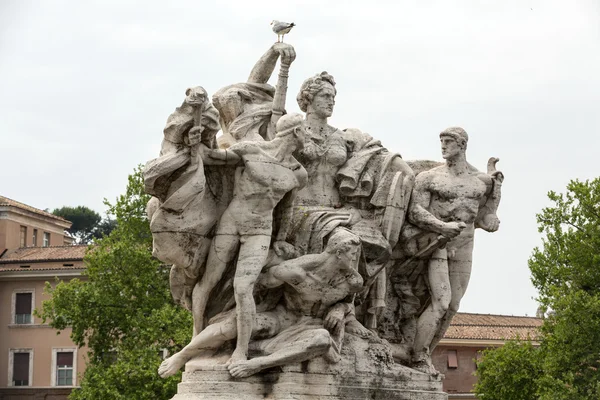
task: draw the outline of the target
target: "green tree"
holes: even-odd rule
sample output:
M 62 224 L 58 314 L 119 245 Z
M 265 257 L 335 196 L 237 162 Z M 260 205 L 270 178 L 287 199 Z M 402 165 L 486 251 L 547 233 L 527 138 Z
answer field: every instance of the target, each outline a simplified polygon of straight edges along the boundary
M 545 372 L 540 387 L 540 398 L 544 400 L 600 399 L 600 185 L 600 177 L 591 181 L 581 182 L 576 180 L 569 183 L 566 194 L 548 193 L 553 206 L 544 209 L 538 216 L 539 231 L 545 235 L 542 249 L 535 249 L 529 263 L 533 282 L 540 294 L 539 299 L 542 307 L 552 311 L 542 327 L 542 348 L 544 355 L 543 367 Z
M 478 382 L 475 387 L 475 392 L 480 398 L 488 400 L 528 400 L 535 399 L 538 390 L 537 383 L 542 374 L 540 349 L 533 346 L 530 341 L 508 341 L 504 346 L 496 349 L 489 349 L 484 351 L 481 359 L 477 365 Z
M 480 365 L 489 364 L 478 370 L 479 382 L 477 392 L 485 398 L 494 398 L 493 393 L 500 384 L 510 385 L 513 374 L 530 378 L 530 385 L 536 388 L 536 393 L 530 399 L 551 400 L 596 400 L 600 398 L 600 177 L 591 181 L 570 181 L 565 194 L 551 192 L 547 195 L 554 205 L 543 209 L 537 217 L 540 233 L 544 234 L 542 247 L 534 250 L 529 262 L 533 283 L 539 292 L 539 302 L 548 315 L 541 329 L 540 347 L 537 353 L 542 371 L 539 376 L 526 373 L 527 364 L 518 362 L 520 354 L 509 348 L 504 355 L 492 356 L 503 349 L 487 352 Z M 498 360 L 505 361 L 514 356 L 513 371 L 493 365 Z M 496 385 L 490 384 L 495 379 Z
M 63 206 L 52 211 L 53 214 L 63 218 L 71 222 L 72 226 L 67 231 L 71 237 L 75 238 L 77 242 L 87 244 L 94 238 L 94 232 L 101 221 L 101 216 L 95 211 L 85 206 L 69 207 L 71 206 Z
M 84 278 L 59 283 L 53 288 L 47 283 L 47 291 L 52 296 L 50 300 L 43 302 L 39 315 L 53 327 L 60 330 L 71 327 L 73 341 L 79 346 L 87 345 L 89 349 L 87 367 L 80 384 L 82 388 L 71 393 L 70 399 L 168 399 L 176 393 L 176 385 L 181 376 L 177 376 L 164 380 L 159 378 L 156 371 L 161 361 L 160 354 L 164 348 L 170 353 L 177 351 L 191 339 L 192 318 L 188 312 L 174 304 L 170 295 L 168 279 L 169 271 L 151 255 L 152 241 L 145 209 L 149 196 L 144 194 L 141 168 L 137 167 L 134 174 L 130 175 L 126 193 L 118 197 L 115 204 L 106 203 L 109 209 L 108 214 L 116 219 L 116 227 L 110 234 L 95 242 L 84 259 L 87 267 Z

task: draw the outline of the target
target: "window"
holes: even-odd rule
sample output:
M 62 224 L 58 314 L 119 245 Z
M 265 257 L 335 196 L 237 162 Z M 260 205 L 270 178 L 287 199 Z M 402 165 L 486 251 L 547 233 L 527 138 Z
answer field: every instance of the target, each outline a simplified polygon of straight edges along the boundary
M 455 350 L 448 350 L 448 368 L 453 369 L 454 369 L 458 368 L 457 351 Z
M 77 353 L 75 348 L 54 348 L 52 355 L 52 386 L 75 386 L 76 357 Z
M 46 232 L 44 232 L 43 237 L 43 247 L 48 247 L 50 244 L 50 233 Z
M 36 245 L 37 247 L 37 241 L 38 231 L 37 229 L 33 229 L 32 245 L 35 247 Z
M 9 386 L 32 386 L 33 349 L 9 349 Z
M 13 297 L 13 324 L 32 324 L 33 322 L 32 314 L 34 301 L 34 290 L 19 290 L 14 292 Z
M 20 247 L 26 247 L 27 229 L 27 227 L 25 226 L 20 226 Z

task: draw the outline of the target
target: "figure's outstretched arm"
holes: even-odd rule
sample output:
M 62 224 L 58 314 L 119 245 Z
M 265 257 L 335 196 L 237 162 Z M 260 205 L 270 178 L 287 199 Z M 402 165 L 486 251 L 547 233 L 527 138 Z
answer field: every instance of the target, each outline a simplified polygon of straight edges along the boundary
M 285 112 L 285 107 L 287 91 L 287 85 L 289 73 L 289 69 L 296 56 L 294 48 L 290 45 L 286 45 L 287 47 L 278 46 L 281 57 L 280 68 L 273 103 L 271 120 L 269 125 L 268 134 L 271 140 L 275 135 L 276 130 L 275 128 L 278 121 Z
M 234 152 L 230 150 L 226 149 L 210 149 L 205 146 L 202 149 L 202 160 L 205 165 L 233 165 L 237 164 L 241 162 L 241 158 Z
M 266 286 L 269 285 L 274 285 L 278 282 L 277 286 L 281 285 L 284 283 L 294 286 L 303 282 L 306 278 L 307 272 L 320 266 L 324 261 L 323 254 L 311 254 L 284 261 L 272 267 L 271 267 L 261 274 L 261 284 L 266 287 L 277 287 L 275 286 Z
M 256 83 L 263 84 L 268 82 L 275 68 L 277 60 L 281 55 L 282 59 L 282 63 L 287 63 L 288 67 L 295 58 L 295 51 L 291 45 L 283 43 L 276 43 L 259 59 L 253 68 L 248 78 L 248 83 Z

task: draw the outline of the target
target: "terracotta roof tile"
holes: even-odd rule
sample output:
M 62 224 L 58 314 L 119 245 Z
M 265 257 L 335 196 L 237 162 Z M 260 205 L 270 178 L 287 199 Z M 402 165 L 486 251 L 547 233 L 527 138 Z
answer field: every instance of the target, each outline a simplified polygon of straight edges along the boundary
M 453 318 L 451 325 L 444 336 L 445 339 L 466 339 L 499 340 L 515 339 L 518 337 L 525 339 L 529 336 L 533 341 L 539 337 L 538 329 L 544 321 L 541 318 L 516 316 L 482 314 L 459 313 Z
M 0 195 L 0 206 L 12 206 L 24 210 L 41 215 L 61 221 L 70 223 L 71 222 L 63 218 L 42 210 L 11 199 Z
M 83 260 L 88 247 L 87 245 L 70 245 L 68 246 L 32 247 L 26 247 L 8 251 L 0 258 L 0 264 L 9 264 L 29 262 L 47 262 L 67 260 Z
M 6 266 L 0 265 L 0 276 L 5 272 L 10 272 L 21 271 L 19 272 L 28 271 L 52 271 L 81 270 L 85 270 L 85 265 L 81 262 L 77 262 L 77 264 L 66 266 L 58 263 L 54 265 L 34 264 L 29 265 L 25 268 L 18 266 L 10 265 Z

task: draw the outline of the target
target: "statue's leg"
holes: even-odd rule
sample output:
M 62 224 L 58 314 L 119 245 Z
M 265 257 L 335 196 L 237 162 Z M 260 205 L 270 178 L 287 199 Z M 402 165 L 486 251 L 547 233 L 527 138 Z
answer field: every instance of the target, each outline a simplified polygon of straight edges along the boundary
M 211 348 L 218 348 L 227 341 L 235 338 L 236 334 L 236 327 L 235 318 L 232 317 L 220 323 L 210 325 L 199 334 L 194 337 L 191 342 L 180 351 L 162 362 L 158 370 L 158 374 L 163 378 L 173 375 L 184 366 L 186 362 L 197 355 L 203 350 Z
M 430 346 L 431 352 L 435 348 L 446 332 L 454 316 L 459 311 L 460 302 L 466 291 L 470 278 L 472 266 L 472 260 L 473 240 L 459 248 L 455 252 L 448 260 L 449 276 L 451 291 L 451 297 L 448 309 L 442 319 L 442 322 L 435 335 Z
M 450 283 L 449 280 L 447 255 L 446 249 L 437 249 L 432 255 L 428 267 L 428 272 L 429 284 L 431 295 L 431 302 L 427 309 L 422 313 L 417 322 L 417 330 L 414 345 L 414 352 L 413 361 L 417 362 L 421 362 L 429 360 L 431 342 L 438 330 L 444 316 L 448 309 L 451 297 Z
M 233 286 L 236 303 L 237 325 L 238 335 L 237 340 L 236 349 L 232 355 L 230 362 L 234 362 L 247 359 L 248 349 L 248 345 L 253 329 L 253 325 L 256 314 L 256 307 L 253 295 L 254 285 L 266 261 L 271 239 L 271 235 L 259 234 L 257 235 L 244 235 L 241 239 L 241 243 Z
M 324 354 L 327 352 L 332 343 L 331 336 L 327 330 L 322 328 L 307 331 L 291 343 L 287 344 L 284 348 L 277 350 L 271 354 L 266 356 L 231 363 L 228 367 L 230 373 L 233 377 L 238 378 L 246 377 L 256 373 L 262 370 L 278 366 L 305 361 Z
M 222 277 L 228 263 L 232 261 L 235 256 L 236 250 L 239 244 L 240 238 L 235 232 L 235 227 L 231 227 L 229 223 L 230 218 L 224 214 L 216 234 L 212 241 L 206 265 L 206 271 L 194 288 L 192 296 L 194 323 L 194 335 L 200 333 L 204 327 L 204 316 L 209 297 L 211 292 Z

